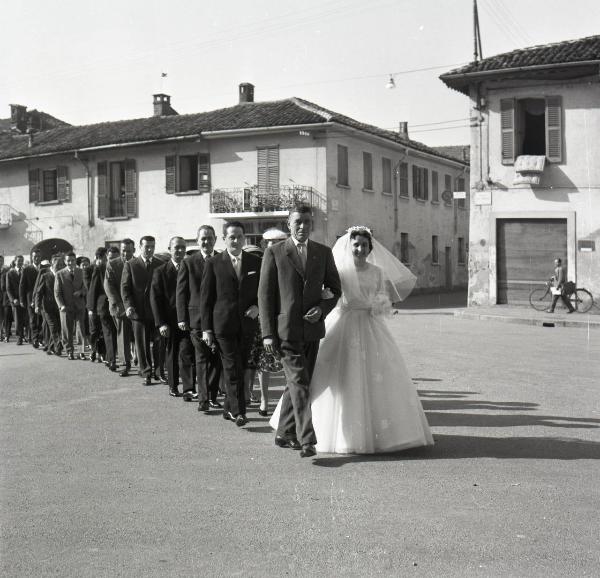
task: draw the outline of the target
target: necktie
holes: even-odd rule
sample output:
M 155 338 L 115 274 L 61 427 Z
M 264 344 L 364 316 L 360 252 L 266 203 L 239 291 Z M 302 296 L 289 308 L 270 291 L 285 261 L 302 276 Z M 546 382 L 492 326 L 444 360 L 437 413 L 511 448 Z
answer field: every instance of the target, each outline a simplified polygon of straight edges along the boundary
M 240 272 L 240 268 L 239 263 L 240 265 L 240 261 L 239 257 L 231 256 L 233 266 L 237 277 L 239 282 L 241 276 Z
M 303 271 L 305 271 L 306 267 L 306 262 L 307 258 L 306 251 L 306 246 L 302 243 L 298 243 L 297 245 L 297 249 L 298 253 L 302 266 Z

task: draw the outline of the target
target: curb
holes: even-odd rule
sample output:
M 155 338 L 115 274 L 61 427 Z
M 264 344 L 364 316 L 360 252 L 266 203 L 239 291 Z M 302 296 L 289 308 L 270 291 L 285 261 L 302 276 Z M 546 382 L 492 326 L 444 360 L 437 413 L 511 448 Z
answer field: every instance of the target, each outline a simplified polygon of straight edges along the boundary
M 497 315 L 489 313 L 480 313 L 468 311 L 454 311 L 454 316 L 465 319 L 469 319 L 500 322 L 534 326 L 553 327 L 568 327 L 587 328 L 600 329 L 600 321 L 593 321 L 585 320 L 581 321 L 568 319 L 556 318 L 557 319 L 549 318 L 517 317 L 502 315 Z

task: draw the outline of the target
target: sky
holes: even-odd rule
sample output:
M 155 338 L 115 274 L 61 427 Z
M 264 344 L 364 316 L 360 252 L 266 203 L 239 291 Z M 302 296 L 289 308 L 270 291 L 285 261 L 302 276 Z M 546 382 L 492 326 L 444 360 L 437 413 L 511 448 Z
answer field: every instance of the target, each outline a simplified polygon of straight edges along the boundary
M 77 125 L 151 116 L 153 94 L 160 91 L 171 95 L 171 104 L 181 115 L 231 106 L 238 102 L 238 83 L 251 81 L 255 86 L 255 100 L 268 101 L 298 96 L 361 121 L 396 131 L 399 121 L 408 121 L 410 137 L 433 146 L 469 143 L 467 97 L 446 87 L 438 78 L 442 73 L 473 60 L 472 0 L 53 0 L 0 0 L 4 20 L 0 37 L 0 118 L 10 117 L 9 104 L 21 104 Z M 478 0 L 483 56 L 600 33 L 600 0 Z M 385 88 L 390 74 L 394 72 L 395 90 Z

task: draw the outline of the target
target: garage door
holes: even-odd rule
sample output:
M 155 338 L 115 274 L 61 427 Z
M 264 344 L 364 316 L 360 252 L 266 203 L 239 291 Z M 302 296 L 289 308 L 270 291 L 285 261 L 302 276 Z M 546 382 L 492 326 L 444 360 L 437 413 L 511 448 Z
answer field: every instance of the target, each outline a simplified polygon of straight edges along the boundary
M 498 219 L 496 232 L 497 260 L 497 303 L 502 304 L 528 304 L 528 296 L 533 287 L 546 280 L 552 275 L 554 258 L 561 258 L 565 267 L 567 266 L 567 219 Z

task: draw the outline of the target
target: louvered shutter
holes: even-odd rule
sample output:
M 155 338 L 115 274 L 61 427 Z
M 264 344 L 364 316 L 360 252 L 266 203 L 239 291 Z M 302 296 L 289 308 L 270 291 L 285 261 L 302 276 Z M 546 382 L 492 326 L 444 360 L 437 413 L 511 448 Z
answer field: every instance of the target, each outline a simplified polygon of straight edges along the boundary
M 124 161 L 125 167 L 125 183 L 126 205 L 126 213 L 128 217 L 136 217 L 138 210 L 138 187 L 136 167 L 136 161 L 132 159 L 127 159 Z
M 413 196 L 414 198 L 418 198 L 418 177 L 419 171 L 417 166 L 416 165 L 412 165 L 412 178 Z
M 57 197 L 59 201 L 66 202 L 71 202 L 71 191 L 70 182 L 68 178 L 68 167 L 64 166 L 57 166 Z
M 267 157 L 267 148 L 258 148 L 257 153 L 257 182 L 259 191 L 265 191 L 267 187 L 267 172 L 268 168 Z
M 166 188 L 166 194 L 172 194 L 177 191 L 177 158 L 176 154 L 171 156 L 166 156 L 165 159 Z
M 438 172 L 436 171 L 432 171 L 432 201 L 437 202 L 439 201 L 439 193 Z
M 546 98 L 546 112 L 545 116 L 546 122 L 546 154 L 548 161 L 559 163 L 562 161 L 562 104 L 560 96 L 551 96 Z
M 270 191 L 273 192 L 278 191 L 279 187 L 279 147 L 271 147 L 267 149 L 267 160 L 268 164 L 267 179 L 267 185 Z
M 29 172 L 29 203 L 35 203 L 41 201 L 40 194 L 41 189 L 40 186 L 40 169 L 30 169 Z
M 429 173 L 428 169 L 424 168 L 423 171 L 423 196 L 424 200 L 428 200 L 429 196 Z
M 515 156 L 515 99 L 501 99 L 501 135 L 502 157 L 502 164 L 509 165 L 514 164 Z
M 98 181 L 97 186 L 98 192 L 97 196 L 98 208 L 98 218 L 103 219 L 107 217 L 108 195 L 108 166 L 106 161 L 97 163 L 97 179 Z
M 210 154 L 198 154 L 198 189 L 199 193 L 205 193 L 210 192 L 211 188 L 210 175 Z

